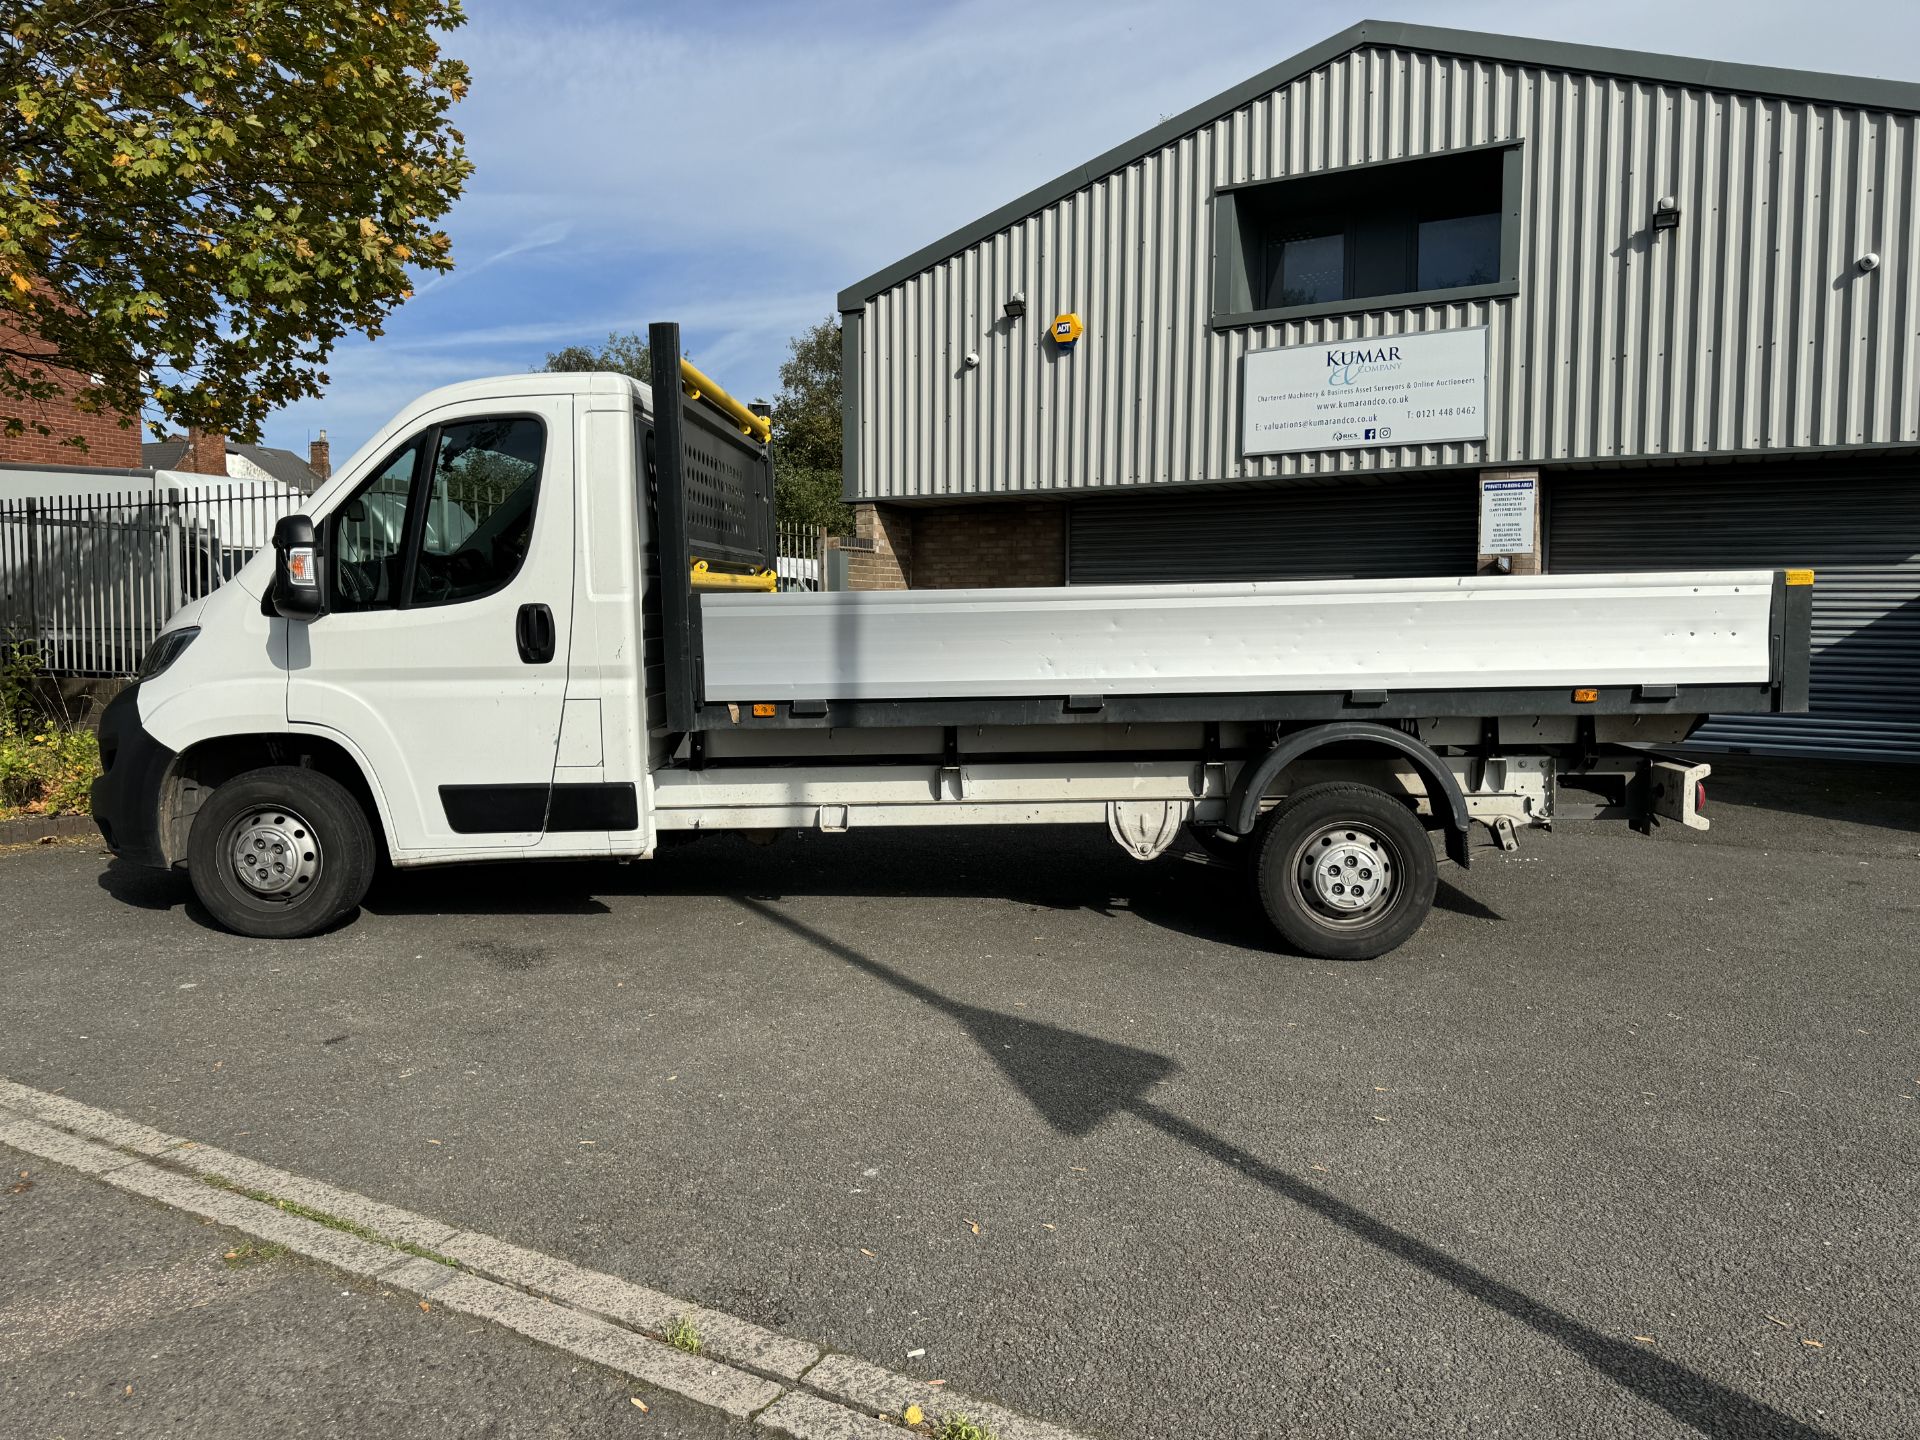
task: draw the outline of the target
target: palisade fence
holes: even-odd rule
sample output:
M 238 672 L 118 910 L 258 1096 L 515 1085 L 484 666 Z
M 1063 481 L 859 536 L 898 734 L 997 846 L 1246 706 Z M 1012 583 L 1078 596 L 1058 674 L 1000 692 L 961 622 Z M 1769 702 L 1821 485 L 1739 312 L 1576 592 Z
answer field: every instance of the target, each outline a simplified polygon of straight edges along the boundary
M 31 644 L 51 675 L 129 677 L 169 616 L 183 605 L 215 590 L 270 541 L 276 520 L 301 509 L 307 498 L 294 487 L 272 482 L 228 481 L 211 485 L 39 498 L 0 497 L 0 644 Z
M 827 589 L 826 542 L 827 532 L 824 527 L 781 524 L 776 527 L 777 560 L 775 565 L 779 591 L 819 591 Z

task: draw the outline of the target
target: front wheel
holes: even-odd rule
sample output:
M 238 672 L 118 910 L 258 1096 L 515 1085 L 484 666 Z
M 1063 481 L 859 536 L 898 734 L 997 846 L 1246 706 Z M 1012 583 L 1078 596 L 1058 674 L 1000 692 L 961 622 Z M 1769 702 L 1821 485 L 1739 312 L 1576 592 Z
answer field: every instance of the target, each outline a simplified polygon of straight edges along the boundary
M 369 887 L 377 851 L 367 817 L 354 797 L 340 783 L 312 769 L 277 765 L 246 772 L 218 786 L 196 814 L 189 840 L 189 872 L 196 894 L 217 922 L 226 929 L 254 938 L 300 938 L 320 931 L 356 909 Z
M 1356 783 L 1315 784 L 1290 796 L 1263 820 L 1256 863 L 1257 888 L 1267 917 L 1288 944 L 1305 955 L 1334 960 L 1371 960 L 1398 947 L 1419 928 L 1432 907 L 1438 873 L 1428 835 L 1406 804 L 1383 791 Z

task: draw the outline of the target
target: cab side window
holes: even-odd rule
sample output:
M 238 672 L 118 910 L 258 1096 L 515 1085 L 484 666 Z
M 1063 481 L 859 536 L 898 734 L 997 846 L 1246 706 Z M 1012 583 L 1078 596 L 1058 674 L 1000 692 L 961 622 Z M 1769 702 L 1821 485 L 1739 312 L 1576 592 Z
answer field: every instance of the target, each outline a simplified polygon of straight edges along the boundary
M 475 599 L 506 587 L 520 570 L 530 544 L 544 452 L 544 426 L 530 417 L 467 420 L 441 427 L 435 436 L 431 470 L 423 488 L 424 517 L 420 549 L 413 566 L 412 606 L 441 605 Z
M 359 611 L 394 607 L 403 582 L 403 563 L 414 478 L 422 442 L 416 438 L 394 455 L 384 466 L 334 513 L 330 552 L 332 559 L 331 606 L 337 611 Z
M 544 456 L 545 429 L 539 420 L 521 416 L 463 420 L 428 429 L 397 451 L 332 514 L 330 540 L 332 609 L 349 612 L 442 605 L 480 598 L 506 587 L 520 570 L 530 544 Z

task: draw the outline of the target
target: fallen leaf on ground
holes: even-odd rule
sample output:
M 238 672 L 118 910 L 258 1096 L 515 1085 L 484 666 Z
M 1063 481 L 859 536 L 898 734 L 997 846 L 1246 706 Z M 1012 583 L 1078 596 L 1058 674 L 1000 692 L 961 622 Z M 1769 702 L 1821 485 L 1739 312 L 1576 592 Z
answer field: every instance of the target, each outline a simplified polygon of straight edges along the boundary
M 1805 1347 L 1814 1348 L 1824 1348 L 1823 1343 L 1817 1339 L 1807 1338 L 1803 1338 L 1801 1342 Z
M 422 1300 L 418 1303 L 418 1308 L 425 1312 L 430 1311 L 431 1308 L 429 1302 Z
M 427 1143 L 438 1146 L 443 1144 L 443 1142 L 437 1139 L 428 1138 Z
M 944 1378 L 938 1378 L 936 1379 L 931 1379 L 926 1382 L 929 1387 L 937 1387 L 944 1386 L 948 1381 Z
M 977 1236 L 981 1233 L 981 1227 L 979 1223 L 967 1218 L 966 1222 L 973 1234 Z
M 1056 1230 L 1056 1226 L 1050 1223 L 1043 1223 L 1041 1227 L 1047 1230 L 1052 1231 Z
M 1653 1343 L 1653 1337 L 1646 1335 L 1636 1335 L 1631 1338 L 1636 1341 L 1649 1344 Z
M 1764 1317 L 1770 1322 L 1782 1329 L 1791 1329 L 1792 1327 L 1785 1321 L 1769 1313 Z
M 875 1253 L 873 1250 L 862 1247 L 859 1253 L 861 1253 L 869 1258 L 877 1258 Z
M 648 1412 L 649 1408 L 645 1402 L 638 1397 L 630 1397 L 630 1403 L 644 1413 Z

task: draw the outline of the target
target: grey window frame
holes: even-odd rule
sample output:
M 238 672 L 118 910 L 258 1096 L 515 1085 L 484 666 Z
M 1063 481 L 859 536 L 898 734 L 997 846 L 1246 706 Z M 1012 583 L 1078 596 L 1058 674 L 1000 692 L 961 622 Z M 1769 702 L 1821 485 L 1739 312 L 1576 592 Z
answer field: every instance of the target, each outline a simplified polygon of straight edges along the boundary
M 1217 330 L 1428 305 L 1512 297 L 1519 293 L 1520 224 L 1524 181 L 1524 140 L 1514 139 L 1433 151 L 1352 165 L 1215 186 L 1211 196 L 1212 282 L 1210 326 Z M 1487 284 L 1401 292 L 1282 307 L 1255 308 L 1252 303 L 1253 288 L 1242 231 L 1238 193 L 1311 178 L 1382 170 L 1450 156 L 1504 150 L 1501 177 L 1500 279 Z

